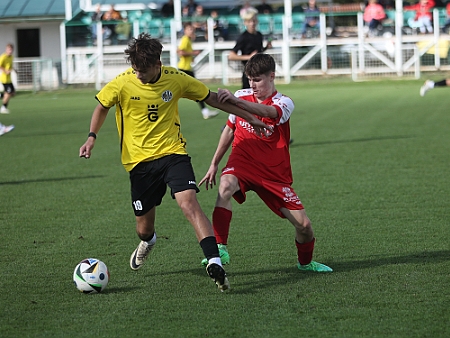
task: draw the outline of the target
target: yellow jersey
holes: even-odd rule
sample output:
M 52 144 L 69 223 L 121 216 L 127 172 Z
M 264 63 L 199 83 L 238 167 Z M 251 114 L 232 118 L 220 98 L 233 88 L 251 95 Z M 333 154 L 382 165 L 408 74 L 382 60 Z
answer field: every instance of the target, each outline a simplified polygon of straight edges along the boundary
M 116 105 L 116 122 L 120 140 L 121 152 L 121 161 L 127 171 L 131 171 L 138 163 L 151 161 L 172 154 L 187 154 L 186 147 L 186 141 L 182 135 L 178 107 L 179 98 L 185 98 L 197 101 L 204 101 L 209 95 L 209 89 L 200 81 L 172 67 L 162 66 L 160 79 L 155 83 L 142 84 L 137 78 L 133 69 L 129 68 L 110 82 L 98 93 L 96 97 L 100 104 L 107 108 Z
M 186 70 L 191 71 L 192 69 L 192 63 L 193 59 L 192 55 L 188 56 L 180 56 L 180 59 L 178 65 L 178 69 Z M 191 40 L 188 36 L 185 35 L 181 38 L 180 43 L 178 49 L 191 53 L 192 53 L 193 49 Z
M 13 67 L 13 57 L 12 55 L 8 55 L 4 53 L 0 55 L 0 67 L 1 67 L 7 70 L 11 70 Z M 6 84 L 12 83 L 11 76 L 11 74 L 6 74 L 5 72 L 1 71 L 0 72 L 0 82 Z

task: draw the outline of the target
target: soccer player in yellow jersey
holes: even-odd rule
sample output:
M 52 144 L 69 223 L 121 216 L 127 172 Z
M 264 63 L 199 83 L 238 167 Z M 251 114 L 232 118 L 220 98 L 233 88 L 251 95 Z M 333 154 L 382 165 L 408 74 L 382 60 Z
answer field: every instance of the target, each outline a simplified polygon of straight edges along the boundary
M 8 114 L 9 112 L 8 108 L 7 108 L 10 98 L 15 95 L 15 89 L 12 82 L 11 77 L 11 73 L 13 70 L 13 44 L 7 44 L 6 49 L 4 53 L 0 55 L 0 81 L 3 85 L 4 91 L 1 95 L 2 101 L 2 105 L 0 109 L 0 113 L 4 114 Z
M 208 262 L 206 269 L 208 274 L 215 282 L 221 291 L 229 289 L 229 283 L 222 265 L 211 223 L 202 210 L 196 198 L 198 189 L 190 159 L 185 148 L 186 142 L 181 132 L 178 104 L 180 97 L 204 102 L 214 107 L 246 119 L 257 133 L 267 135 L 270 128 L 254 115 L 228 102 L 220 103 L 216 93 L 211 91 L 200 81 L 172 67 L 163 66 L 160 60 L 162 49 L 161 43 L 144 32 L 131 40 L 125 52 L 131 67 L 119 75 L 105 86 L 96 96 L 99 103 L 94 110 L 91 120 L 87 141 L 80 147 L 79 157 L 90 158 L 97 135 L 111 107 L 116 105 L 116 120 L 120 141 L 122 163 L 130 176 L 132 204 L 136 218 L 136 232 L 141 241 L 131 256 L 130 265 L 133 270 L 139 269 L 156 243 L 155 223 L 156 207 L 160 205 L 168 185 L 171 190 L 172 198 L 176 199 L 185 216 L 194 228 L 199 243 Z
M 187 22 L 183 24 L 184 30 L 184 34 L 180 41 L 177 51 L 180 58 L 178 65 L 178 69 L 195 78 L 195 75 L 192 66 L 193 57 L 199 54 L 199 50 L 193 50 L 192 42 L 195 38 L 195 29 L 191 22 Z M 200 101 L 199 103 L 204 120 L 217 116 L 219 113 L 218 111 L 210 110 L 206 107 L 204 102 Z

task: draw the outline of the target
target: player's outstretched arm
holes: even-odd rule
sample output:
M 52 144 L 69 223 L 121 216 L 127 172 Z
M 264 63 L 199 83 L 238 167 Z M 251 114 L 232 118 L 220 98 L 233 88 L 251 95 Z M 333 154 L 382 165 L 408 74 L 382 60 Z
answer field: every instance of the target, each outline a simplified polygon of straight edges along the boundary
M 206 190 L 213 187 L 216 183 L 216 175 L 218 170 L 218 166 L 221 160 L 229 148 L 233 140 L 234 135 L 234 131 L 230 127 L 226 125 L 223 130 L 216 150 L 211 162 L 211 164 L 207 172 L 202 180 L 200 181 L 199 186 L 205 183 Z
M 252 125 L 256 134 L 259 136 L 269 136 L 273 128 L 267 125 L 260 120 L 251 113 L 234 104 L 227 100 L 221 102 L 219 101 L 217 93 L 211 91 L 209 96 L 204 102 L 211 106 L 222 110 L 228 113 L 233 114 L 240 117 L 244 119 Z
M 100 129 L 104 122 L 108 113 L 109 109 L 104 107 L 99 103 L 94 110 L 91 120 L 90 127 L 90 131 L 96 135 Z M 89 136 L 85 143 L 81 146 L 79 152 L 79 156 L 86 159 L 90 158 L 92 149 L 94 148 L 96 138 L 93 136 Z
M 255 50 L 249 54 L 237 54 L 236 52 L 232 51 L 230 51 L 228 58 L 231 61 L 247 61 L 254 55 L 258 53 L 258 52 L 259 51 Z
M 247 111 L 253 114 L 263 117 L 276 118 L 278 115 L 276 108 L 272 106 L 248 101 L 244 100 L 238 98 L 227 89 L 223 89 L 219 88 L 217 95 L 219 102 L 228 102 L 238 106 Z

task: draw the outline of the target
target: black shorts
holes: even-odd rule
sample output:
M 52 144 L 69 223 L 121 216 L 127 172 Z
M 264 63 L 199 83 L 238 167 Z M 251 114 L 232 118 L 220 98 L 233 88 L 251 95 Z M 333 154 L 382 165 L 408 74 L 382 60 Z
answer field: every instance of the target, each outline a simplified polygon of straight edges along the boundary
M 173 199 L 175 193 L 191 189 L 193 189 L 199 192 L 195 179 L 193 168 L 191 162 L 191 158 L 187 155 L 172 154 L 149 162 L 144 162 L 140 163 L 130 171 L 131 192 L 132 204 L 136 216 L 141 216 L 145 214 L 155 206 L 160 205 L 166 192 L 166 187 L 169 186 L 171 190 L 171 195 Z
M 7 94 L 11 94 L 15 93 L 15 89 L 13 84 L 11 83 L 2 83 L 2 84 L 4 88 L 4 92 L 9 93 Z

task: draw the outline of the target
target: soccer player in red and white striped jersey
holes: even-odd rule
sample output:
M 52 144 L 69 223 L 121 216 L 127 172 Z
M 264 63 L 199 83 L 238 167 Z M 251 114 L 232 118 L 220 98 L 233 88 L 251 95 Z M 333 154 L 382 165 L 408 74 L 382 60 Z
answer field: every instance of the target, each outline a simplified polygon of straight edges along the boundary
M 269 54 L 257 53 L 249 60 L 245 67 L 245 72 L 249 79 L 251 88 L 238 90 L 234 96 L 229 90 L 219 89 L 218 97 L 221 102 L 230 102 L 253 114 L 273 129 L 267 137 L 259 137 L 248 122 L 238 116 L 230 115 L 219 141 L 209 169 L 199 185 L 205 183 L 207 190 L 216 184 L 216 175 L 220 161 L 231 145 L 232 149 L 226 165 L 221 174 L 218 195 L 213 214 L 213 226 L 223 265 L 229 262 L 227 245 L 232 212 L 232 197 L 240 204 L 246 200 L 246 191 L 254 191 L 274 213 L 282 218 L 286 218 L 295 226 L 295 242 L 298 256 L 297 267 L 301 270 L 320 272 L 332 272 L 330 267 L 312 260 L 315 240 L 310 221 L 299 198 L 292 187 L 293 183 L 289 149 L 290 132 L 289 119 L 295 107 L 292 99 L 276 91 L 275 84 L 275 61 Z

